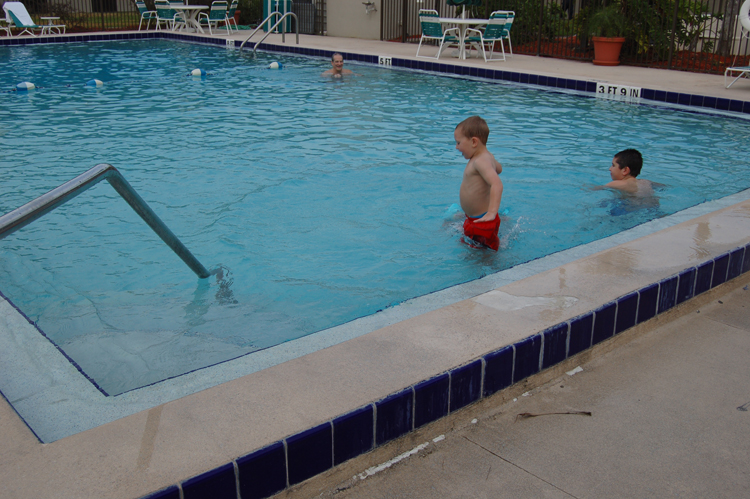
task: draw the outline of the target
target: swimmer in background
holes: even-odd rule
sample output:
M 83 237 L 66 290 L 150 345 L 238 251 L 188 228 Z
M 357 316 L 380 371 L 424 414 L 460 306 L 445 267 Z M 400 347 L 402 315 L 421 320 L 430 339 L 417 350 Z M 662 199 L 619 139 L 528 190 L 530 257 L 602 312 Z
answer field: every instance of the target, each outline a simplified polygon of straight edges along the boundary
M 349 75 L 354 73 L 350 70 L 344 68 L 344 62 L 343 55 L 339 53 L 334 53 L 331 58 L 331 62 L 332 68 L 322 73 L 321 76 L 331 76 L 339 79 L 342 75 Z
M 641 153 L 635 149 L 626 149 L 616 154 L 609 169 L 612 181 L 603 186 L 598 187 L 598 189 L 605 188 L 615 189 L 625 193 L 639 197 L 645 197 L 654 195 L 653 183 L 647 180 L 637 178 L 641 172 L 643 161 Z
M 496 251 L 500 248 L 498 235 L 500 220 L 498 212 L 503 192 L 503 185 L 498 175 L 502 172 L 502 166 L 486 148 L 489 132 L 489 128 L 485 120 L 478 116 L 472 116 L 458 124 L 454 132 L 457 150 L 461 152 L 464 158 L 469 160 L 465 168 L 459 194 L 461 207 L 466 216 L 463 228 L 465 236 Z

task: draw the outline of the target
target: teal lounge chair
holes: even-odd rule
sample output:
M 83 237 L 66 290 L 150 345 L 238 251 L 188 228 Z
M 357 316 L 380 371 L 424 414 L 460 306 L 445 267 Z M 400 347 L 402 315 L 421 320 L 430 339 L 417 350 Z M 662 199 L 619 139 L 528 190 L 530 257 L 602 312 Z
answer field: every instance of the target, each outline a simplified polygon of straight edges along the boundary
M 439 41 L 439 47 L 437 55 L 434 59 L 439 59 L 443 48 L 447 45 L 457 45 L 459 39 L 457 35 L 459 34 L 458 28 L 451 28 L 444 31 L 436 10 L 420 9 L 419 13 L 419 17 L 422 33 L 417 52 L 416 57 L 427 58 L 434 58 L 427 56 L 420 56 L 419 53 L 423 41 L 428 40 Z
M 227 30 L 227 35 L 231 35 L 231 28 L 227 20 L 227 13 L 228 5 L 226 1 L 222 0 L 217 0 L 212 2 L 209 13 L 201 12 L 198 16 L 198 21 L 203 25 L 208 25 L 210 34 L 213 35 L 212 30 L 212 26 L 218 29 L 218 22 L 224 22 Z
M 140 14 L 139 30 L 140 32 L 143 20 L 148 20 L 147 28 L 148 30 L 150 26 L 150 22 L 152 19 L 157 20 L 157 11 L 149 11 L 144 1 L 142 0 L 136 0 L 135 2 Z
M 39 30 L 40 34 L 44 34 L 48 26 L 42 25 L 37 25 L 32 19 L 23 3 L 19 2 L 6 2 L 3 6 L 6 16 L 6 20 L 10 28 L 22 28 L 22 30 L 19 34 L 19 36 L 27 33 L 34 37 L 38 35 L 33 31 Z
M 479 30 L 471 29 L 466 30 L 467 35 L 465 41 L 466 42 L 481 49 L 485 62 L 496 61 L 506 61 L 506 55 L 504 45 L 504 40 L 508 41 L 510 56 L 512 56 L 512 45 L 510 35 L 510 30 L 516 14 L 512 11 L 495 11 L 490 15 L 489 22 L 483 32 Z M 494 50 L 496 42 L 499 42 L 502 50 L 502 58 L 493 58 Z M 489 58 L 487 57 L 485 45 L 489 45 L 490 53 Z

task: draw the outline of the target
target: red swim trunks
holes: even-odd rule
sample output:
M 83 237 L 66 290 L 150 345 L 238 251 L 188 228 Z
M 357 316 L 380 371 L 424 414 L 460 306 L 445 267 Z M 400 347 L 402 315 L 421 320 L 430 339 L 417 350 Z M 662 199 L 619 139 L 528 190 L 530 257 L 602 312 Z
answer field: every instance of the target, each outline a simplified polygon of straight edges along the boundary
M 499 249 L 499 241 L 498 234 L 500 223 L 499 214 L 494 220 L 487 222 L 476 222 L 477 219 L 471 218 L 467 216 L 463 226 L 464 234 L 471 239 L 488 247 L 496 251 Z

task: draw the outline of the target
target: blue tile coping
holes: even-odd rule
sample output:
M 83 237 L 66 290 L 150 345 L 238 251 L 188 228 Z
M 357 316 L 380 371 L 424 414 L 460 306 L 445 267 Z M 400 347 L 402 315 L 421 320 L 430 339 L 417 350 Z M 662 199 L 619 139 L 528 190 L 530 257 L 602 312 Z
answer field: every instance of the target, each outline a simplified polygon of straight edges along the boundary
M 478 68 L 474 66 L 462 66 L 433 61 L 392 58 L 390 63 L 394 67 L 436 72 L 541 86 L 553 89 L 564 89 L 596 94 L 596 81 L 580 80 L 522 73 L 491 68 Z M 89 42 L 127 40 L 166 39 L 226 47 L 228 42 L 238 41 L 162 31 L 158 32 L 141 31 L 42 37 L 7 37 L 0 39 L 0 46 L 8 46 L 78 42 Z M 746 101 L 641 88 L 641 100 L 659 103 L 678 104 L 691 107 L 750 114 L 750 101 Z M 278 45 L 263 43 L 257 48 L 267 51 L 317 57 L 330 58 L 335 51 L 302 47 L 295 45 Z M 341 52 L 345 59 L 372 64 L 378 64 L 379 56 L 345 52 Z M 251 50 L 248 45 L 243 50 Z
M 750 271 L 750 243 L 626 295 L 592 311 L 573 318 L 451 370 L 419 383 L 318 426 L 286 438 L 210 471 L 144 497 L 148 499 L 179 498 L 181 488 L 184 499 L 247 498 L 260 499 L 270 496 L 452 413 L 472 403 L 496 393 L 626 330 L 668 311 L 678 304 Z

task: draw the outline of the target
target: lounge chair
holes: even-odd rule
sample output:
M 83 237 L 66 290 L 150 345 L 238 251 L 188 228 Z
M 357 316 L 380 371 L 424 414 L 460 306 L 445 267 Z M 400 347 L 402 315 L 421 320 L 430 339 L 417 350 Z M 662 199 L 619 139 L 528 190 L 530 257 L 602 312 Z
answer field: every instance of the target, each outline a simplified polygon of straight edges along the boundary
M 227 1 L 221 0 L 217 0 L 212 2 L 209 13 L 201 12 L 198 15 L 198 21 L 202 24 L 207 24 L 211 35 L 213 35 L 212 30 L 212 26 L 218 29 L 218 22 L 224 22 L 227 30 L 227 35 L 231 35 L 231 27 L 228 23 L 227 18 L 227 12 L 228 6 Z
M 6 16 L 6 20 L 10 28 L 12 27 L 24 29 L 19 34 L 19 36 L 27 33 L 33 36 L 38 36 L 33 32 L 38 29 L 43 35 L 49 26 L 43 25 L 37 25 L 32 19 L 23 3 L 19 2 L 6 2 L 3 6 Z
M 420 9 L 419 13 L 419 17 L 422 33 L 417 52 L 416 57 L 427 58 L 432 58 L 439 59 L 443 49 L 447 45 L 453 45 L 458 44 L 459 28 L 452 28 L 444 30 L 440 22 L 438 13 L 434 10 Z M 438 52 L 436 57 L 424 56 L 420 56 L 419 53 L 422 43 L 426 40 L 435 40 L 440 42 Z
M 152 19 L 157 20 L 157 11 L 149 11 L 144 1 L 142 0 L 136 0 L 135 2 L 138 9 L 140 13 L 139 32 L 141 29 L 143 20 L 148 20 L 147 27 L 147 31 L 150 26 L 150 22 Z
M 10 25 L 5 18 L 0 18 L 0 23 L 4 24 L 0 24 L 0 31 L 5 31 L 7 36 L 12 36 L 11 33 Z
M 744 77 L 750 77 L 750 66 L 727 67 L 724 74 L 725 89 L 731 87 L 735 82 Z M 750 37 L 750 0 L 745 0 L 743 4 L 741 5 L 738 17 L 740 23 L 742 27 L 741 37 Z M 727 86 L 727 76 L 734 78 Z
M 490 16 L 488 25 L 483 32 L 479 30 L 471 29 L 466 29 L 467 35 L 464 42 L 474 45 L 481 49 L 485 62 L 498 61 L 506 61 L 506 55 L 504 45 L 504 40 L 508 40 L 510 55 L 512 57 L 512 45 L 510 37 L 510 31 L 515 15 L 514 11 L 495 11 Z M 502 53 L 502 58 L 493 58 L 494 50 L 496 42 L 500 42 Z M 489 45 L 490 51 L 489 59 L 486 53 L 485 45 Z

